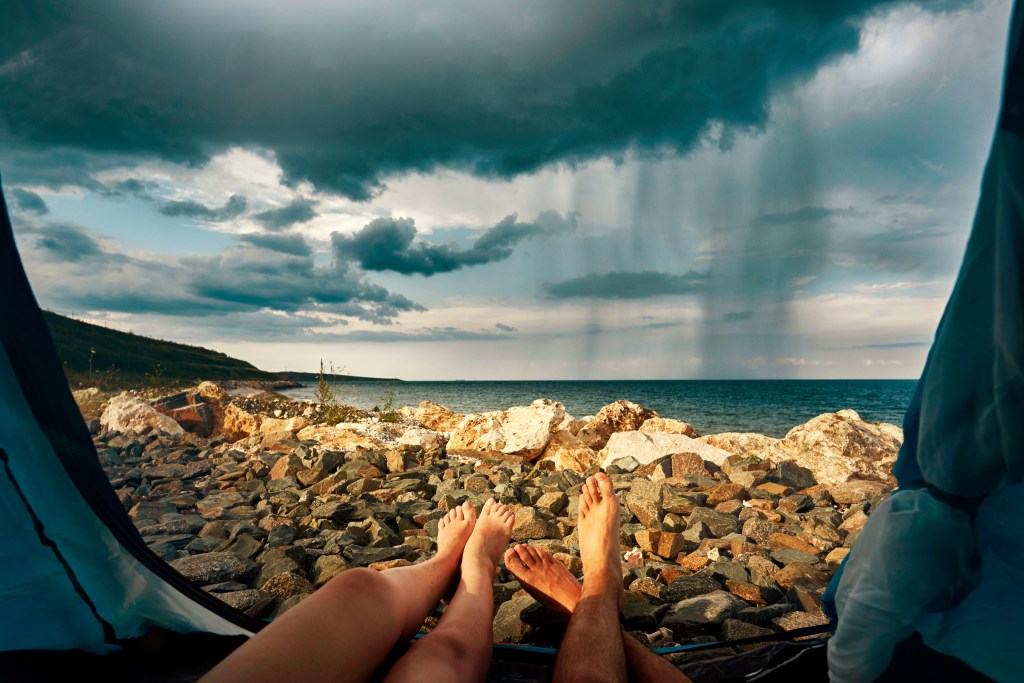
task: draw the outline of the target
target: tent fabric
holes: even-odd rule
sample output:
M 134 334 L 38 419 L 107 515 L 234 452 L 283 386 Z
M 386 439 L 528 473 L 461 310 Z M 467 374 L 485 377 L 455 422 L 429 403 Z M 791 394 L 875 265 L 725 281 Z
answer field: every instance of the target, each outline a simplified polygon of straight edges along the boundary
M 1024 11 L 1018 1 L 1012 18 L 1002 107 L 964 260 L 904 424 L 905 440 L 893 470 L 901 489 L 871 514 L 855 546 L 826 591 L 825 602 L 838 620 L 836 633 L 828 646 L 832 681 L 872 681 L 887 667 L 897 641 L 917 631 L 926 646 L 961 660 L 980 673 L 1001 681 L 1024 681 L 1024 663 L 1010 641 L 1024 626 L 1024 613 L 1005 609 L 1007 597 L 1015 595 L 1024 579 L 1024 510 L 1019 505 L 1024 479 L 1024 291 L 1021 266 L 1024 261 Z
M 101 653 L 116 648 L 121 639 L 136 637 L 155 625 L 179 632 L 200 631 L 226 635 L 249 634 L 260 625 L 197 589 L 149 552 L 103 475 L 90 438 L 64 379 L 57 353 L 25 277 L 16 248 L 6 205 L 0 198 L 0 285 L 6 296 L 5 316 L 0 317 L 0 512 L 4 519 L 0 543 L 0 651 L 20 649 L 51 649 L 78 648 Z

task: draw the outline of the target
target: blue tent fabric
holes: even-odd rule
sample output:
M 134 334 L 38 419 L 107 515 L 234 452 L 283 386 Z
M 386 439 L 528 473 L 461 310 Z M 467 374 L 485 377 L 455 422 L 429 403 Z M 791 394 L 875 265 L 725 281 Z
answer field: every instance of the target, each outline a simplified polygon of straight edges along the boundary
M 825 604 L 838 625 L 829 646 L 830 676 L 835 681 L 874 681 L 887 666 L 897 641 L 917 631 L 929 648 L 955 657 L 996 681 L 1024 681 L 1024 663 L 1012 642 L 1024 626 L 1024 613 L 1004 608 L 1024 580 L 1024 510 L 1018 502 L 1024 493 L 1024 284 L 1021 266 L 1024 262 L 1024 50 L 1021 43 L 1024 11 L 1018 1 L 1012 18 L 1002 108 L 964 261 L 904 423 L 905 441 L 893 470 L 900 489 L 870 515 L 856 545 L 826 591 Z
M 5 294 L 5 315 L 0 318 L 0 520 L 0 651 L 75 648 L 95 652 L 115 650 L 124 639 L 138 637 L 155 626 L 178 632 L 202 631 L 226 635 L 249 634 L 260 626 L 192 585 L 150 553 L 106 480 L 90 438 L 68 388 L 56 352 L 17 255 L 6 205 L 0 198 L 0 288 Z

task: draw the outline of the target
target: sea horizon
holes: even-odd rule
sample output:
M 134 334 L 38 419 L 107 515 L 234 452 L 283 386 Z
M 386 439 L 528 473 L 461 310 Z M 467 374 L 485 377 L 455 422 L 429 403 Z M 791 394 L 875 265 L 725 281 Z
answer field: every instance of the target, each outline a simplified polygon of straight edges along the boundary
M 460 413 L 477 413 L 527 405 L 539 397 L 559 401 L 574 418 L 594 414 L 603 406 L 622 398 L 655 410 L 660 416 L 689 422 L 702 434 L 729 432 L 755 432 L 780 438 L 791 429 L 820 414 L 846 409 L 856 410 L 863 419 L 900 425 L 918 380 L 814 379 L 591 380 L 425 380 L 332 382 L 339 403 L 365 410 L 389 407 L 415 406 L 425 399 Z M 280 391 L 295 400 L 314 400 L 315 383 L 305 383 L 300 387 Z

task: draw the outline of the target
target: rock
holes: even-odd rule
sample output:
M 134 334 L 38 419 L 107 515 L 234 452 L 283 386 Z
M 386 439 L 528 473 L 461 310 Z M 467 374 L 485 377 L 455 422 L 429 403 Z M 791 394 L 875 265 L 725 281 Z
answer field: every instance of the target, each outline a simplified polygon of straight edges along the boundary
M 706 506 L 713 507 L 723 502 L 732 501 L 740 501 L 748 499 L 749 495 L 742 485 L 730 482 L 724 482 L 714 486 L 707 491 L 708 496 L 706 502 Z
M 331 579 L 349 568 L 349 564 L 339 555 L 325 555 L 318 558 L 314 564 L 312 575 L 314 585 L 317 589 L 324 585 Z
M 270 471 L 268 478 L 272 480 L 295 476 L 298 472 L 306 469 L 305 465 L 299 457 L 295 455 L 286 455 L 278 459 Z
M 844 505 L 853 505 L 880 496 L 891 487 L 878 481 L 850 480 L 829 487 L 828 491 L 835 502 Z
M 535 508 L 529 507 L 522 507 L 515 512 L 515 521 L 512 533 L 512 539 L 516 541 L 521 541 L 548 538 L 551 532 L 548 522 L 539 514 Z
M 191 582 L 200 585 L 205 585 L 229 581 L 236 581 L 247 584 L 257 576 L 258 566 L 252 561 L 229 553 L 219 552 L 211 552 L 203 554 L 185 557 L 169 562 L 170 566 Z
M 314 591 L 313 585 L 303 577 L 291 572 L 283 572 L 273 576 L 264 583 L 259 589 L 275 597 L 278 601 L 283 602 L 294 596 L 308 594 Z
M 660 528 L 660 521 L 663 513 L 662 506 L 662 486 L 644 478 L 634 478 L 631 487 L 625 498 L 626 507 L 631 511 L 644 526 L 655 529 Z
M 721 538 L 731 533 L 739 532 L 739 520 L 734 516 L 722 513 L 703 507 L 693 508 L 689 520 L 688 528 L 693 526 L 699 522 L 704 523 L 716 538 Z
M 259 426 L 258 433 L 266 435 L 278 432 L 289 432 L 294 433 L 299 431 L 309 425 L 309 420 L 301 416 L 296 416 L 285 419 L 274 418 L 268 417 L 263 419 Z
M 720 589 L 706 594 L 677 602 L 670 609 L 662 621 L 662 625 L 670 628 L 675 632 L 685 632 L 688 628 L 706 626 L 712 624 L 720 624 L 726 619 L 733 616 L 738 610 L 747 607 L 746 603 L 727 592 Z
M 621 611 L 622 623 L 627 630 L 653 631 L 657 629 L 660 620 L 669 609 L 669 605 L 654 604 L 641 597 L 636 593 L 627 593 L 626 600 Z M 645 579 L 638 579 L 635 583 L 647 581 L 654 581 L 645 577 Z
M 124 433 L 142 433 L 155 429 L 173 435 L 180 435 L 185 433 L 184 429 L 171 418 L 159 412 L 143 399 L 125 393 L 110 399 L 100 419 L 101 425 L 106 430 Z
M 213 414 L 209 405 L 196 392 L 188 391 L 174 394 L 161 398 L 153 403 L 154 408 L 174 420 L 186 431 L 205 437 L 211 436 L 214 426 Z
M 567 430 L 559 430 L 553 434 L 542 455 L 538 460 L 542 463 L 549 463 L 555 471 L 568 470 L 583 473 L 598 465 L 600 461 L 596 452 L 587 446 L 582 441 Z
M 428 429 L 437 432 L 452 432 L 466 416 L 456 413 L 441 405 L 424 400 L 414 412 L 414 418 L 419 424 Z
M 538 603 L 531 597 L 527 595 L 509 600 L 499 606 L 493 620 L 493 638 L 495 642 L 517 643 L 522 641 L 536 629 L 522 621 L 522 613 Z
M 845 410 L 835 413 L 824 414 L 790 430 L 780 445 L 779 456 L 794 460 L 796 464 L 811 471 L 817 481 L 830 487 L 855 479 L 876 481 L 888 485 L 896 485 L 891 470 L 903 441 L 903 430 L 894 425 L 863 421 L 854 410 Z
M 237 441 L 258 432 L 262 417 L 248 412 L 233 403 L 230 403 L 224 407 L 220 434 L 229 441 Z
M 709 571 L 700 571 L 691 575 L 679 577 L 667 586 L 661 589 L 661 599 L 667 602 L 674 603 L 694 597 L 721 590 L 723 585 L 714 579 Z
M 568 496 L 561 492 L 550 492 L 542 495 L 535 503 L 535 507 L 539 509 L 546 510 L 553 515 L 559 515 L 567 508 L 569 501 Z
M 645 420 L 638 430 L 645 433 L 652 433 L 659 432 L 663 433 L 682 434 L 692 438 L 697 438 L 700 436 L 696 429 L 687 423 L 672 419 L 657 417 L 653 417 Z
M 613 461 L 630 455 L 642 465 L 650 463 L 663 457 L 681 453 L 694 453 L 703 459 L 719 465 L 732 454 L 681 434 L 649 433 L 631 431 L 613 433 L 604 448 L 598 454 L 601 460 L 602 468 L 607 468 Z
M 674 559 L 683 549 L 687 539 L 680 533 L 674 533 L 663 531 L 643 529 L 635 533 L 636 544 L 642 549 L 665 559 Z
M 588 447 L 596 451 L 603 449 L 613 433 L 636 431 L 649 419 L 658 417 L 657 413 L 650 409 L 636 404 L 631 401 L 619 400 L 605 406 L 598 411 L 594 418 L 581 428 L 577 434 L 580 440 Z
M 274 600 L 274 596 L 261 590 L 255 589 L 246 589 L 230 592 L 218 592 L 214 594 L 217 598 L 250 617 L 257 618 L 261 617 Z
M 719 640 L 725 642 L 765 636 L 771 636 L 775 633 L 770 629 L 758 626 L 741 620 L 729 618 L 723 621 L 719 635 Z M 740 650 L 755 649 L 763 646 L 760 644 L 754 644 L 746 646 L 740 646 Z
M 829 622 L 828 617 L 821 613 L 814 614 L 798 611 L 793 611 L 773 619 L 770 622 L 783 631 L 790 631 L 807 627 L 824 625 Z M 810 637 L 819 637 L 817 636 L 807 636 Z
M 410 427 L 404 431 L 398 440 L 399 445 L 416 446 L 421 447 L 425 453 L 440 448 L 445 444 L 445 440 L 442 434 L 437 431 L 421 427 Z
M 763 460 L 772 459 L 779 447 L 780 439 L 775 438 L 756 433 L 738 433 L 728 432 L 703 436 L 698 439 L 704 443 L 734 454 L 745 456 L 751 456 Z
M 447 445 L 447 453 L 481 458 L 509 456 L 532 461 L 541 455 L 554 433 L 567 418 L 562 404 L 548 399 L 537 399 L 528 407 L 514 407 L 504 411 L 488 412 L 466 416 L 453 431 Z
M 345 424 L 345 426 L 313 425 L 305 427 L 297 432 L 296 437 L 302 441 L 314 441 L 320 444 L 323 448 L 335 451 L 352 452 L 360 450 L 371 450 L 381 448 L 384 444 L 375 437 L 362 425 Z

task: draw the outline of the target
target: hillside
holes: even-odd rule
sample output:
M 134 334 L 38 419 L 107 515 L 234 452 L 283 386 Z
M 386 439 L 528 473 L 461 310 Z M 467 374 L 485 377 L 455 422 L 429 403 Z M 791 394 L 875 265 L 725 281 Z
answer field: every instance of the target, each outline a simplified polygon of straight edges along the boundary
M 120 385 L 189 382 L 197 380 L 280 380 L 276 374 L 263 371 L 248 363 L 205 348 L 149 338 L 131 333 L 122 332 L 64 317 L 48 311 L 43 311 L 44 318 L 49 328 L 71 383 Z M 90 352 L 93 348 L 94 352 L 90 374 Z

